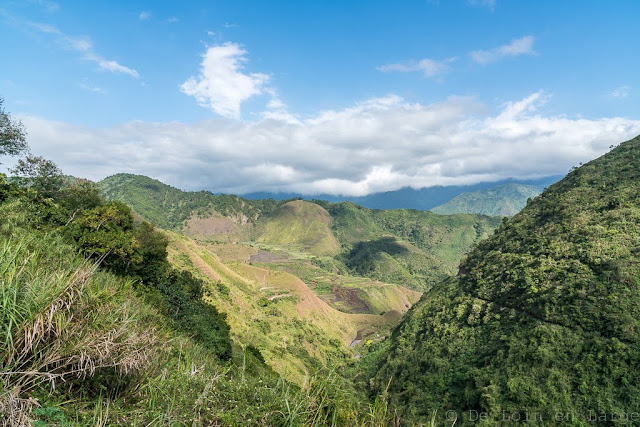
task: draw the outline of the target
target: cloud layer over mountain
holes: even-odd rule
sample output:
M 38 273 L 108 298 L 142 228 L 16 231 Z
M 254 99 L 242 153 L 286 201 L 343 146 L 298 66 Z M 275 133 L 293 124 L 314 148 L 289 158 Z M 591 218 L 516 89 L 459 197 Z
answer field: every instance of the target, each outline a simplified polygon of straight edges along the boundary
M 295 117 L 287 113 L 265 115 L 258 122 L 245 122 L 224 118 L 212 119 L 195 124 L 132 122 L 108 128 L 88 128 L 28 116 L 21 118 L 27 128 L 33 152 L 56 161 L 66 173 L 96 179 L 120 172 L 145 174 L 184 189 L 207 189 L 217 192 L 283 191 L 310 194 L 324 193 L 356 196 L 408 187 L 419 188 L 437 185 L 468 184 L 512 177 L 524 179 L 566 173 L 571 167 L 607 152 L 609 146 L 640 134 L 640 121 L 621 118 L 584 119 L 541 115 L 537 109 L 548 97 L 540 91 L 519 101 L 505 103 L 496 114 L 473 98 L 451 97 L 441 102 L 427 105 L 411 103 L 396 95 L 364 101 L 345 109 L 324 111 L 307 118 Z

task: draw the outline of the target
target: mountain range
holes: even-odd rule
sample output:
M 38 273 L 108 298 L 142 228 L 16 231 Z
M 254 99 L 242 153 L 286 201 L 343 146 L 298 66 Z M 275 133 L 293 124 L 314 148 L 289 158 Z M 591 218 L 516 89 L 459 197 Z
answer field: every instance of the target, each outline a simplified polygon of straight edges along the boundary
M 40 181 L 0 179 L 0 268 L 2 272 L 0 364 L 0 418 L 4 425 L 170 425 L 499 425 L 526 420 L 539 425 L 605 425 L 634 422 L 640 400 L 637 381 L 640 371 L 640 136 L 576 169 L 535 197 L 532 188 L 509 184 L 459 195 L 442 208 L 498 209 L 499 217 L 473 213 L 440 214 L 416 209 L 371 209 L 349 201 L 250 199 L 237 196 L 182 191 L 142 175 L 117 174 L 98 183 L 39 176 Z M 523 209 L 509 218 L 519 205 L 502 203 L 526 197 Z
M 298 198 L 323 200 L 333 202 L 351 201 L 361 206 L 373 209 L 406 209 L 429 210 L 446 203 L 464 193 L 472 193 L 509 184 L 519 184 L 525 186 L 530 186 L 540 190 L 560 180 L 563 176 L 555 175 L 538 179 L 526 180 L 516 180 L 512 179 L 493 182 L 485 182 L 469 185 L 435 186 L 418 189 L 408 187 L 393 191 L 375 193 L 365 196 L 339 196 L 327 194 L 322 194 L 310 196 L 296 193 L 280 193 L 258 192 L 243 194 L 242 197 L 249 199 L 269 199 L 282 200 Z M 481 213 L 473 211 L 468 213 Z

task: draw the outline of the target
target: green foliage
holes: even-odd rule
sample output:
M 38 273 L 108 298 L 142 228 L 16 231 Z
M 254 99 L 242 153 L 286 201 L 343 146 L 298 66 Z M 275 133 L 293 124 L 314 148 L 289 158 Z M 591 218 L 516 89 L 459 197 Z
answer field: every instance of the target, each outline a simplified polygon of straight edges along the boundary
M 329 204 L 328 209 L 333 219 L 332 227 L 343 248 L 343 252 L 339 258 L 354 273 L 383 281 L 400 284 L 418 290 L 428 289 L 434 284 L 455 273 L 459 260 L 475 243 L 487 237 L 500 222 L 499 218 L 467 214 L 444 216 L 425 211 L 407 210 L 372 210 L 361 207 L 350 202 Z
M 77 244 L 85 256 L 101 260 L 104 266 L 120 273 L 124 273 L 142 263 L 143 259 L 137 251 L 139 243 L 134 236 L 134 221 L 130 208 L 121 202 L 110 202 L 85 211 L 78 217 L 71 222 L 65 231 Z
M 375 379 L 376 389 L 381 391 L 391 377 L 390 397 L 408 420 L 426 422 L 435 409 L 456 411 L 462 425 L 471 425 L 470 413 L 487 413 L 487 426 L 499 423 L 506 414 L 516 417 L 535 416 L 546 425 L 554 424 L 555 414 L 564 414 L 573 425 L 590 425 L 589 416 L 631 414 L 640 406 L 640 389 L 636 383 L 640 370 L 640 136 L 621 145 L 604 156 L 577 169 L 528 204 L 523 211 L 501 225 L 493 236 L 481 242 L 461 263 L 459 276 L 448 280 L 426 293 L 392 335 L 389 353 L 383 357 Z
M 457 213 L 474 213 L 495 216 L 513 216 L 526 206 L 528 200 L 534 198 L 540 194 L 543 189 L 539 186 L 534 186 L 511 183 L 493 187 L 483 190 L 467 193 L 462 193 L 446 203 L 431 209 L 434 213 L 446 215 Z
M 9 155 L 14 156 L 27 151 L 28 147 L 26 140 L 26 134 L 23 125 L 19 122 L 14 121 L 9 114 L 3 108 L 4 99 L 0 97 L 0 156 Z
M 64 184 L 64 178 L 61 171 L 55 163 L 42 157 L 29 154 L 23 159 L 19 159 L 16 165 L 11 171 L 15 176 L 15 179 L 21 186 L 31 188 L 37 191 L 45 197 L 54 197 Z
M 191 217 L 194 213 L 201 216 L 211 214 L 213 210 L 225 216 L 244 216 L 250 221 L 254 221 L 259 215 L 270 211 L 280 204 L 273 199 L 263 200 L 250 200 L 231 195 L 214 195 L 207 191 L 193 192 L 185 192 L 145 176 L 128 174 L 117 174 L 102 180 L 99 185 L 107 199 L 125 202 L 136 212 L 149 221 L 165 229 L 179 230 L 182 226 L 184 221 Z

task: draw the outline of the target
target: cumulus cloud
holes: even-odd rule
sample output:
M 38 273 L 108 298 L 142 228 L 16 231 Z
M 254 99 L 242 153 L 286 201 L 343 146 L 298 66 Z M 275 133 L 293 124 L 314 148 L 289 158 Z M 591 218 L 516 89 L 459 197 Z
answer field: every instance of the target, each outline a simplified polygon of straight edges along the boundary
M 142 11 L 138 16 L 139 20 L 147 20 L 151 17 L 151 13 L 148 11 Z
M 242 122 L 225 118 L 211 119 L 197 124 L 132 122 L 109 128 L 81 127 L 34 117 L 20 117 L 27 129 L 33 151 L 57 162 L 66 173 L 96 179 L 120 172 L 145 174 L 184 189 L 242 193 L 254 191 L 280 191 L 313 194 L 327 193 L 357 196 L 407 187 L 419 188 L 440 185 L 470 184 L 485 181 L 495 181 L 512 177 L 524 179 L 566 173 L 573 166 L 603 154 L 609 146 L 640 134 L 640 121 L 621 118 L 584 119 L 541 115 L 539 106 L 550 97 L 539 91 L 520 100 L 507 103 L 494 112 L 473 98 L 451 97 L 441 102 L 427 105 L 409 102 L 395 95 L 363 101 L 345 109 L 324 111 L 304 119 L 264 117 L 255 122 Z
M 525 54 L 531 55 L 535 54 L 533 47 L 535 39 L 533 36 L 525 36 L 521 38 L 512 40 L 509 44 L 500 46 L 489 50 L 478 50 L 470 53 L 472 60 L 480 64 L 485 65 L 489 63 L 494 62 L 509 56 L 517 56 Z
M 380 71 L 385 72 L 422 72 L 426 78 L 432 78 L 441 79 L 442 75 L 450 71 L 451 70 L 450 63 L 454 62 L 457 58 L 454 57 L 443 60 L 434 60 L 426 58 L 418 61 L 412 60 L 407 62 L 387 64 L 376 68 Z
M 266 85 L 269 80 L 269 76 L 261 73 L 244 73 L 244 65 L 247 61 L 247 51 L 238 44 L 229 42 L 224 44 L 209 47 L 203 57 L 198 76 L 192 76 L 180 86 L 182 92 L 195 98 L 201 106 L 209 108 L 223 117 L 240 118 L 240 108 L 242 103 L 251 97 L 265 93 Z
M 135 78 L 139 78 L 139 73 L 134 69 L 125 66 L 120 64 L 114 60 L 109 60 L 98 54 L 94 51 L 93 44 L 90 38 L 86 37 L 73 37 L 64 33 L 54 26 L 40 23 L 29 23 L 30 26 L 43 33 L 55 37 L 56 42 L 65 49 L 75 51 L 81 53 L 83 59 L 96 63 L 100 69 L 116 73 L 120 73 L 129 75 Z

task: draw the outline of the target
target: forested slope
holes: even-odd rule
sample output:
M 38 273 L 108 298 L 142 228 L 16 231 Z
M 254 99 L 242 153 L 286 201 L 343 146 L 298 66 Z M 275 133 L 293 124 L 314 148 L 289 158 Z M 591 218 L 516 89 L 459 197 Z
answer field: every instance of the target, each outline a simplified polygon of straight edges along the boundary
M 640 406 L 640 390 L 637 379 L 640 375 L 640 136 L 620 145 L 609 153 L 575 170 L 534 200 L 519 214 L 502 224 L 495 234 L 482 242 L 460 263 L 460 274 L 424 294 L 392 336 L 389 351 L 383 359 L 375 379 L 379 391 L 391 380 L 389 393 L 407 421 L 426 421 L 435 410 L 453 410 L 463 424 L 471 424 L 475 413 L 487 413 L 486 426 L 530 415 L 541 425 L 557 425 L 556 416 L 565 417 L 575 425 L 610 424 L 612 419 L 635 413 Z

